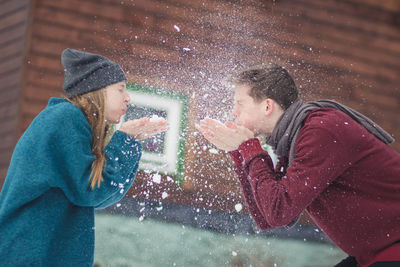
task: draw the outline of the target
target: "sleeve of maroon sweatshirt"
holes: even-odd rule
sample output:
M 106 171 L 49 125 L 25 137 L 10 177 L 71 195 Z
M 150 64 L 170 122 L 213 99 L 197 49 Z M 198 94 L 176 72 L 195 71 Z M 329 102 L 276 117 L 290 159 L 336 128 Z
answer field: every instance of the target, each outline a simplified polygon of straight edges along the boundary
M 260 229 L 266 230 L 271 228 L 265 220 L 257 205 L 255 201 L 250 183 L 247 179 L 247 175 L 249 175 L 245 171 L 243 167 L 243 159 L 238 150 L 228 152 L 234 163 L 234 169 L 237 176 L 240 182 L 244 198 L 245 198 L 245 203 L 249 212 L 256 224 Z
M 243 170 L 248 173 L 247 179 L 250 184 L 254 200 L 266 223 L 272 227 L 278 227 L 287 225 L 291 222 L 320 194 L 324 191 L 326 187 L 346 169 L 351 161 L 348 149 L 344 149 L 347 145 L 331 132 L 323 128 L 313 127 L 303 127 L 299 134 L 296 143 L 296 150 L 295 157 L 285 176 L 275 172 L 272 163 L 268 154 L 261 146 L 257 139 L 252 139 L 247 141 L 239 146 L 238 150 L 243 159 Z

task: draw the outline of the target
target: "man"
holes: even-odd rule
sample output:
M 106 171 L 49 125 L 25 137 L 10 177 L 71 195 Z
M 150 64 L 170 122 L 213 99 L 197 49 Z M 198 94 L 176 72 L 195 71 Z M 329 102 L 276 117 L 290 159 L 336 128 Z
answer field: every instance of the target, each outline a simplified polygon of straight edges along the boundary
M 248 209 L 259 228 L 269 229 L 293 224 L 304 209 L 334 243 L 350 255 L 336 266 L 400 266 L 400 155 L 387 145 L 394 141 L 392 137 L 364 115 L 336 102 L 328 100 L 304 103 L 298 97 L 298 91 L 292 78 L 284 68 L 272 64 L 265 67 L 256 67 L 242 72 L 234 79 L 235 91 L 235 101 L 232 113 L 236 121 L 224 123 L 208 118 L 201 121 L 197 128 L 205 138 L 218 148 L 229 152 L 234 164 Z M 257 136 L 266 135 L 266 141 L 274 150 L 279 160 L 275 168 L 268 153 L 263 150 Z

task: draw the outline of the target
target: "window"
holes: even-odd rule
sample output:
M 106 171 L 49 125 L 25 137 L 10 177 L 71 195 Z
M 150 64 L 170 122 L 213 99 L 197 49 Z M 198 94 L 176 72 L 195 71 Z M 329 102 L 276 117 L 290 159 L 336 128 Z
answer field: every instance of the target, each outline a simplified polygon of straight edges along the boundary
M 167 174 L 173 176 L 180 183 L 182 180 L 181 174 L 183 166 L 185 137 L 186 118 L 187 114 L 187 98 L 184 94 L 173 92 L 167 92 L 155 89 L 151 89 L 136 85 L 128 84 L 127 88 L 129 92 L 131 100 L 126 113 L 121 121 L 123 122 L 127 120 L 136 119 L 143 117 L 162 117 L 168 120 L 170 127 L 169 131 L 155 135 L 151 138 L 141 141 L 143 148 L 143 152 L 139 167 L 140 170 L 145 170 Z

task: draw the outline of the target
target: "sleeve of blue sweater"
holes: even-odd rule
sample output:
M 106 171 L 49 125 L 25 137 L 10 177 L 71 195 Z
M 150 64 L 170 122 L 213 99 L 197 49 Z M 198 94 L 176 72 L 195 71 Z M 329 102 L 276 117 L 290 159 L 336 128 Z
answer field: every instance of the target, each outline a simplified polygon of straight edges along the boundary
M 103 180 L 100 187 L 90 188 L 90 183 L 89 179 L 92 169 L 92 164 L 95 159 L 91 149 L 92 131 L 85 117 L 81 115 L 68 118 L 60 126 L 62 129 L 55 138 L 56 159 L 58 172 L 63 174 L 55 179 L 50 179 L 50 186 L 60 188 L 72 203 L 79 206 L 91 206 L 98 209 L 106 207 L 119 201 L 126 193 L 131 186 L 135 178 L 142 152 L 142 148 L 141 144 L 128 135 L 120 131 L 116 131 L 105 149 L 106 160 L 103 172 Z
M 108 185 L 103 184 L 100 186 L 110 187 L 114 193 L 107 199 L 95 207 L 98 209 L 104 208 L 117 202 L 122 199 L 122 198 L 131 186 L 135 178 L 137 172 L 142 150 L 141 144 L 123 132 L 117 131 L 114 135 L 111 141 L 107 146 L 105 150 L 106 156 L 106 165 L 103 174 L 103 179 L 110 184 Z M 115 191 L 116 187 L 119 188 Z

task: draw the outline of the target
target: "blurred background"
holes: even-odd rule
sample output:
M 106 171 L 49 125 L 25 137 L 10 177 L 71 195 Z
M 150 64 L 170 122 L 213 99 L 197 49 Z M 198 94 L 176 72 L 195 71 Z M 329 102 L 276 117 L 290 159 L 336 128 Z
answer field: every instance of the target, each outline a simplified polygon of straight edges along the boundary
M 277 229 L 270 231 L 258 231 L 248 214 L 229 158 L 208 144 L 195 130 L 195 123 L 207 116 L 223 120 L 229 120 L 233 94 L 225 80 L 229 74 L 250 65 L 272 62 L 282 65 L 291 73 L 300 91 L 301 97 L 306 100 L 333 99 L 366 114 L 396 138 L 400 136 L 400 12 L 400 0 L 385 0 L 183 0 L 0 0 L 0 146 L 0 187 L 4 181 L 15 144 L 33 119 L 46 105 L 50 97 L 63 97 L 62 85 L 64 72 L 60 62 L 61 52 L 68 47 L 101 54 L 120 64 L 126 72 L 132 93 L 138 91 L 147 92 L 147 98 L 160 113 L 174 113 L 162 107 L 163 95 L 179 96 L 177 123 L 180 144 L 170 144 L 163 139 L 165 151 L 176 147 L 177 156 L 173 171 L 142 166 L 133 186 L 122 202 L 96 214 L 96 266 L 331 266 L 345 255 L 330 242 L 304 213 L 297 225 L 290 229 Z M 396 141 L 391 147 L 400 152 L 400 144 Z

